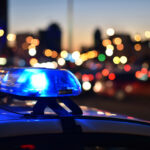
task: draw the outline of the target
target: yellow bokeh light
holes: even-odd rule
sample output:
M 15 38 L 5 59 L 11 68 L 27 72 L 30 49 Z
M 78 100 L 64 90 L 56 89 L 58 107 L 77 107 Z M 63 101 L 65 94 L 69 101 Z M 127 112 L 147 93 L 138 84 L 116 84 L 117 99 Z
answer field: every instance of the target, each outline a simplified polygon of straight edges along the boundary
M 33 66 L 38 63 L 38 60 L 35 58 L 31 58 L 29 62 L 31 66 Z
M 150 31 L 145 31 L 145 36 L 146 38 L 150 38 Z
M 95 50 L 91 51 L 90 50 L 87 54 L 88 59 L 90 59 L 94 58 L 98 56 L 98 52 Z
M 124 49 L 124 45 L 123 44 L 119 44 L 118 46 L 117 44 L 117 50 L 122 51 Z
M 44 55 L 48 57 L 52 56 L 52 51 L 50 49 L 47 49 L 44 51 Z
M 118 37 L 117 37 L 113 39 L 113 43 L 116 45 L 120 45 L 122 43 L 122 39 Z
M 83 55 L 82 53 L 80 57 L 82 61 L 86 61 L 88 58 L 88 54 L 84 53 Z
M 138 34 L 137 33 L 134 37 L 135 41 L 140 42 L 141 40 L 141 36 Z
M 107 39 L 106 39 L 102 41 L 102 44 L 105 48 L 107 45 L 111 45 L 111 40 Z
M 35 46 L 36 45 L 32 44 L 28 46 L 28 49 L 35 49 Z
M 40 42 L 39 39 L 32 39 L 31 42 L 33 45 L 38 46 Z
M 62 58 L 66 58 L 68 56 L 68 52 L 66 50 L 62 50 L 64 51 L 61 51 L 60 55 Z
M 11 42 L 15 41 L 16 39 L 16 35 L 14 34 L 8 34 L 7 36 L 7 40 Z
M 134 48 L 136 51 L 141 51 L 142 47 L 141 44 L 136 44 L 135 43 Z
M 107 45 L 107 47 L 105 48 L 109 49 L 114 50 L 114 46 L 112 45 Z
M 114 64 L 119 64 L 120 62 L 120 58 L 117 56 L 116 55 L 113 59 Z
M 4 34 L 4 30 L 2 29 L 0 29 L 0 36 L 1 38 Z

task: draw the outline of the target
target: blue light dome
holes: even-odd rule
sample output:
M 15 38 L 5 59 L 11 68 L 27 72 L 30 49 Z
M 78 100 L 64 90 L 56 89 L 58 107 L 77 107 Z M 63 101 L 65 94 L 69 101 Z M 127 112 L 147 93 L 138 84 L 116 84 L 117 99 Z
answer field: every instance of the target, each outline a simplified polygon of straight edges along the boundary
M 11 69 L 6 69 L 0 70 L 0 92 L 2 92 L 10 94 L 19 96 L 36 97 L 57 97 L 72 96 L 76 96 L 80 94 L 81 92 L 81 86 L 78 80 L 70 71 L 66 70 L 51 69 L 41 68 L 13 68 Z

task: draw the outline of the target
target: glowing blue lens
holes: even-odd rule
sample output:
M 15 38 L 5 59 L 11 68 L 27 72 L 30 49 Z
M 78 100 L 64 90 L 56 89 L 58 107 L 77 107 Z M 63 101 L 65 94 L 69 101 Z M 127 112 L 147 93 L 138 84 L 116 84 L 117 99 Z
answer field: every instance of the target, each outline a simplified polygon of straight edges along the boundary
M 8 69 L 0 70 L 0 92 L 2 92 L 16 95 L 20 96 L 37 97 L 54 97 L 71 96 L 75 96 L 80 94 L 81 92 L 81 86 L 79 82 L 75 76 L 70 72 L 66 70 L 51 69 L 37 68 L 23 68 L 17 69 L 19 68 L 14 68 L 12 69 Z

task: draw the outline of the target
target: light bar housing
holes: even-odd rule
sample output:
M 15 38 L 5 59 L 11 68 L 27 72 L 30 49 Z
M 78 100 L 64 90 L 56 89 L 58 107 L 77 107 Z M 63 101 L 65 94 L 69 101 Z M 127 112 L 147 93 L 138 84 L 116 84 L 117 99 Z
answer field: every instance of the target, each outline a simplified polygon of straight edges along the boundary
M 39 68 L 6 68 L 0 70 L 0 92 L 18 96 L 25 97 L 37 98 L 44 97 L 42 98 L 55 97 L 75 96 L 80 95 L 81 91 L 81 86 L 79 81 L 78 80 L 70 71 L 66 70 L 53 69 Z

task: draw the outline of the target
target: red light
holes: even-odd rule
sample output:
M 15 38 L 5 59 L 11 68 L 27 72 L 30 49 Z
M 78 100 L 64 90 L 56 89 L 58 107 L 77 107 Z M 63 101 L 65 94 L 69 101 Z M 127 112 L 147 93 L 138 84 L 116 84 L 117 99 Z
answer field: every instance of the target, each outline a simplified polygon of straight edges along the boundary
M 150 79 L 150 71 L 148 71 L 148 76 Z
M 124 66 L 124 70 L 127 72 L 129 72 L 131 70 L 131 66 L 127 64 Z
M 82 81 L 89 81 L 89 76 L 87 74 L 83 74 L 82 77 Z
M 28 144 L 26 145 L 21 145 L 20 148 L 23 149 L 30 150 L 34 150 L 35 149 L 35 145 Z
M 137 79 L 138 78 L 141 78 L 142 77 L 142 73 L 140 71 L 136 71 L 135 75 Z
M 114 73 L 110 73 L 108 77 L 110 81 L 111 80 L 113 80 L 117 77 L 116 76 Z
M 142 68 L 141 71 L 141 73 L 146 74 L 148 73 L 148 70 L 146 68 Z
M 109 72 L 109 70 L 107 69 L 103 69 L 102 72 L 103 77 L 104 76 L 108 76 Z
M 97 72 L 95 76 L 97 80 L 100 80 L 102 78 L 102 74 L 99 72 Z
M 93 81 L 94 79 L 94 75 L 93 74 L 89 74 L 88 77 L 89 77 L 89 81 Z

